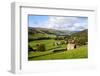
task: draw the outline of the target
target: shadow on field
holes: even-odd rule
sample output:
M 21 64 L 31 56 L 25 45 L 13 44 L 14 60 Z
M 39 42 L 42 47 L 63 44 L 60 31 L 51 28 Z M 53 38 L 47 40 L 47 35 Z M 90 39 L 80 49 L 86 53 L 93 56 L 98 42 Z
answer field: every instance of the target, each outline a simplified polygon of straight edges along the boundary
M 47 54 L 40 55 L 31 57 L 28 57 L 28 59 L 30 59 L 43 56 L 54 54 L 59 52 L 63 52 L 67 49 L 58 49 L 54 50 L 51 50 L 51 52 Z

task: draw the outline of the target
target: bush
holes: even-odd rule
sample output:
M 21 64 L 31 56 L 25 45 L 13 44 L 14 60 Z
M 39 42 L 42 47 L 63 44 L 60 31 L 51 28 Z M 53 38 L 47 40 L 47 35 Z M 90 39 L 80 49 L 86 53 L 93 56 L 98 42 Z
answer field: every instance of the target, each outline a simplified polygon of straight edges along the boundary
M 46 49 L 45 44 L 37 44 L 37 51 L 46 51 Z

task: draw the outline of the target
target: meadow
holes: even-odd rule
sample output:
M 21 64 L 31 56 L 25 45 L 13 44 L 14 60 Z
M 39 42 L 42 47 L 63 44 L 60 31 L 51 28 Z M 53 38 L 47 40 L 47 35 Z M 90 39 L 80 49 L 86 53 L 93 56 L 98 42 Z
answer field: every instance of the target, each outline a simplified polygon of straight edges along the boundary
M 40 40 L 32 41 L 28 44 L 32 46 L 30 47 L 34 47 L 35 50 L 36 46 L 36 44 L 45 44 L 46 50 L 47 51 L 60 48 L 63 48 L 67 46 L 66 44 L 59 45 L 57 46 L 53 44 L 56 42 L 60 42 L 64 40 L 59 40 L 50 39 L 46 40 Z
M 63 59 L 73 59 L 88 58 L 88 46 L 87 41 L 88 43 L 87 39 L 88 41 L 87 37 L 88 39 L 87 32 L 89 30 L 77 31 L 79 32 L 75 31 L 77 32 L 73 31 L 74 32 L 59 30 L 52 29 L 40 28 L 33 28 L 29 27 L 28 38 L 28 59 L 29 61 L 38 60 L 48 60 Z M 68 41 L 70 40 L 72 41 L 74 40 L 77 47 L 72 49 L 68 50 L 68 47 L 67 47 L 69 43 Z
M 80 59 L 84 58 L 88 58 L 88 56 L 87 47 L 85 46 L 83 47 L 82 47 L 72 50 L 66 51 L 68 50 L 61 52 L 53 53 L 52 51 L 40 52 L 35 52 L 37 53 L 30 52 L 29 57 L 30 62 L 32 60 L 49 60 L 62 59 L 78 59 L 82 58 Z
M 87 45 L 81 46 L 75 49 L 71 50 L 66 50 L 67 45 L 65 44 L 57 46 L 54 46 L 53 43 L 56 42 L 57 42 L 57 40 L 51 39 L 47 40 L 41 40 L 33 41 L 29 43 L 32 47 L 36 47 L 37 42 L 38 43 L 42 43 L 46 45 L 46 51 L 42 52 L 38 51 L 39 52 L 29 52 L 28 56 L 29 54 L 28 58 L 30 61 L 35 60 L 48 60 L 63 59 L 72 59 L 83 58 L 87 58 L 88 56 L 88 50 L 87 52 L 88 48 L 87 50 Z M 53 52 L 53 50 L 57 50 L 58 49 L 66 49 L 58 52 Z

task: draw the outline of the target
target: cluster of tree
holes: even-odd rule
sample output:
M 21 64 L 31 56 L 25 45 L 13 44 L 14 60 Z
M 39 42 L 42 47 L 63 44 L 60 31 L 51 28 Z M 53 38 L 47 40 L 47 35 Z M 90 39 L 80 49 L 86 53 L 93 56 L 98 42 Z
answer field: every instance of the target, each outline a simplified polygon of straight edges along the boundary
M 37 44 L 37 51 L 46 51 L 46 49 L 45 44 Z
M 47 50 L 46 49 L 45 44 L 37 44 L 36 47 L 36 49 L 32 48 L 29 44 L 28 47 L 28 52 L 32 52 L 31 51 L 33 52 L 40 51 L 42 52 Z
M 78 45 L 85 45 L 86 43 L 87 41 L 88 43 L 88 37 L 87 33 L 88 35 L 87 30 L 83 30 L 85 31 L 78 32 L 66 37 L 67 41 L 68 39 L 72 39 L 76 41 L 74 42 Z

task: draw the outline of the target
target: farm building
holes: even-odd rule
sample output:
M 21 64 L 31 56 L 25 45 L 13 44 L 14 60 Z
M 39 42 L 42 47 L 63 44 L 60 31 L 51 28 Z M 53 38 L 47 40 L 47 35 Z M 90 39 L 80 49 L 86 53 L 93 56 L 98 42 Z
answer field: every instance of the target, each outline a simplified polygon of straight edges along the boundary
M 71 50 L 76 48 L 76 45 L 75 40 L 68 40 L 67 49 L 67 50 Z

